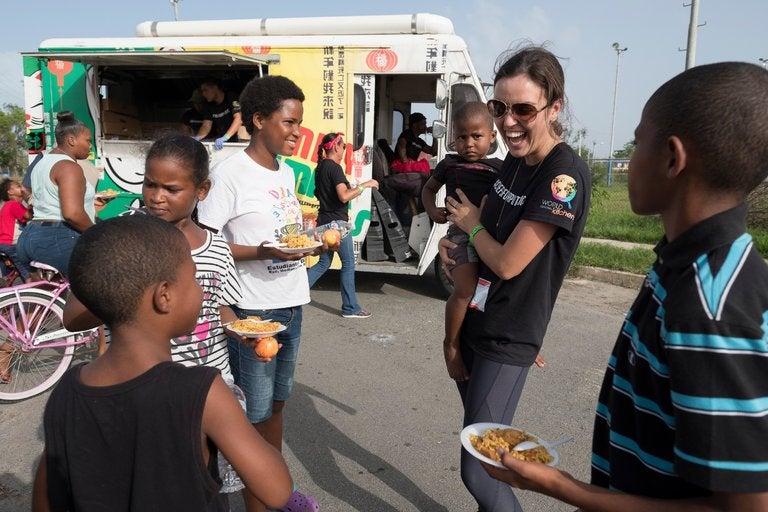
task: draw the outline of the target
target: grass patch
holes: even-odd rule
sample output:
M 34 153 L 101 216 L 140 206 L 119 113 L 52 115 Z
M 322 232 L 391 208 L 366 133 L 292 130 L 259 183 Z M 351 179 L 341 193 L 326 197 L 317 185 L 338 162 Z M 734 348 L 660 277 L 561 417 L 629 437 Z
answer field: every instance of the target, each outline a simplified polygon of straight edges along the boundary
M 584 237 L 640 243 L 655 245 L 663 236 L 663 227 L 659 216 L 639 216 L 632 212 L 629 202 L 626 183 L 615 183 L 610 187 L 601 186 L 592 204 L 584 232 Z M 582 242 L 578 248 L 573 261 L 573 267 L 589 266 L 621 271 L 644 275 L 656 257 L 651 249 L 626 249 L 599 243 Z M 762 184 L 749 197 L 750 212 L 747 218 L 747 229 L 752 236 L 756 248 L 763 258 L 768 258 L 768 184 Z
M 635 248 L 625 249 L 601 243 L 587 242 L 582 241 L 578 247 L 572 265 L 573 267 L 589 266 L 621 271 L 644 275 L 649 269 L 655 258 L 655 254 L 652 249 Z
M 584 232 L 585 237 L 623 241 L 639 243 L 656 244 L 663 234 L 663 228 L 659 216 L 640 216 L 632 212 L 629 202 L 626 184 L 615 184 L 610 187 L 603 187 L 604 192 L 599 201 L 592 203 Z
M 754 228 L 748 227 L 748 232 L 752 235 L 754 244 L 759 253 L 763 256 L 764 259 L 768 259 L 768 232 L 764 229 Z
M 659 216 L 640 216 L 632 212 L 629 202 L 626 183 L 615 183 L 610 187 L 601 187 L 599 199 L 592 202 L 584 233 L 585 237 L 651 244 L 656 245 L 663 235 L 663 227 Z M 754 244 L 758 251 L 764 258 L 768 258 L 768 184 L 762 184 L 748 197 L 749 211 L 747 218 L 747 230 L 753 237 Z

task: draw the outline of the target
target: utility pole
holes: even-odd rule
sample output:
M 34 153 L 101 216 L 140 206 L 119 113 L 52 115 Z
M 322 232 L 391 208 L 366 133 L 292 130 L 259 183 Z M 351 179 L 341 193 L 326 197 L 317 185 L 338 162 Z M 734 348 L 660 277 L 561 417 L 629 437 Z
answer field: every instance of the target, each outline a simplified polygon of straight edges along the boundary
M 687 70 L 695 65 L 695 59 L 698 23 L 698 0 L 692 0 L 690 5 L 691 9 L 688 33 L 688 39 L 686 51 L 686 62 L 685 69 Z
M 613 108 L 611 130 L 609 152 L 608 158 L 607 181 L 609 187 L 612 183 L 612 164 L 614 144 L 615 124 L 617 100 L 619 81 L 620 57 L 621 53 L 627 51 L 628 47 L 620 48 L 619 42 L 614 42 L 612 46 L 617 55 L 616 65 L 615 82 L 613 102 Z
M 175 21 L 179 21 L 179 14 L 178 3 L 182 0 L 169 0 L 172 5 L 174 9 Z

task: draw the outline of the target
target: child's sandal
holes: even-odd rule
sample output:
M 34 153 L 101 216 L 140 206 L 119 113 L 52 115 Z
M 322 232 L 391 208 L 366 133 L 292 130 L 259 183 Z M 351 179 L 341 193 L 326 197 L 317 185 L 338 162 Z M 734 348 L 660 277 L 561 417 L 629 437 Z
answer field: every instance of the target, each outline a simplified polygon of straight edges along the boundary
M 10 383 L 12 378 L 11 376 L 11 372 L 9 370 L 5 370 L 7 371 L 0 372 L 0 384 L 8 384 Z
M 313 497 L 302 493 L 295 489 L 288 502 L 280 511 L 283 512 L 319 512 L 319 505 Z

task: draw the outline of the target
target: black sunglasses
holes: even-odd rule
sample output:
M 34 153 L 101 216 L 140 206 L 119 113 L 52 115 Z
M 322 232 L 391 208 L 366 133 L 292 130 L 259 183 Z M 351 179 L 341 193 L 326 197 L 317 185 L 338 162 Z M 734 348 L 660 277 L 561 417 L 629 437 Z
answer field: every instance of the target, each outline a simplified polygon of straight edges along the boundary
M 548 107 L 548 104 L 538 110 L 534 105 L 526 103 L 516 103 L 509 105 L 500 100 L 492 99 L 487 102 L 487 106 L 489 111 L 493 117 L 497 118 L 505 116 L 510 110 L 518 121 L 528 122 L 538 116 L 536 115 Z

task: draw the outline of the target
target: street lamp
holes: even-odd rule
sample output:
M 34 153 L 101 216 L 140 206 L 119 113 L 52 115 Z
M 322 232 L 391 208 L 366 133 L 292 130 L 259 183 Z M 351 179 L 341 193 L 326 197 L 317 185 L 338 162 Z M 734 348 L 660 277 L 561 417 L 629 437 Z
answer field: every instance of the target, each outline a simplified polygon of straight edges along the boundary
M 611 130 L 610 142 L 608 160 L 608 165 L 607 182 L 609 186 L 612 184 L 612 163 L 614 144 L 615 123 L 617 99 L 619 80 L 620 58 L 621 53 L 625 52 L 628 48 L 621 48 L 618 42 L 614 42 L 612 46 L 617 55 L 616 65 L 615 82 L 613 102 L 613 106 Z
M 179 14 L 178 3 L 182 0 L 170 0 L 171 5 L 172 4 L 174 10 L 175 20 L 175 21 L 179 21 Z

